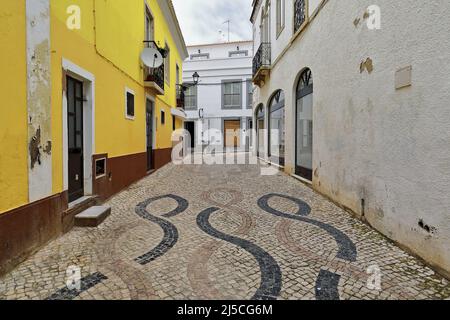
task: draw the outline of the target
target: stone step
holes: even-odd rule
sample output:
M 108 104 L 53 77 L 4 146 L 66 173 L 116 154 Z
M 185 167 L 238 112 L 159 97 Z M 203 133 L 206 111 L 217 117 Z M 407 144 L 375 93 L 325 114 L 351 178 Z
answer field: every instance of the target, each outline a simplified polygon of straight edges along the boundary
M 63 233 L 69 232 L 74 226 L 75 216 L 93 206 L 100 205 L 100 197 L 93 195 L 95 196 L 86 196 L 79 199 L 69 204 L 68 208 L 64 213 L 63 211 L 62 217 Z
M 97 227 L 110 215 L 111 211 L 111 207 L 103 206 L 93 206 L 75 216 L 75 227 Z

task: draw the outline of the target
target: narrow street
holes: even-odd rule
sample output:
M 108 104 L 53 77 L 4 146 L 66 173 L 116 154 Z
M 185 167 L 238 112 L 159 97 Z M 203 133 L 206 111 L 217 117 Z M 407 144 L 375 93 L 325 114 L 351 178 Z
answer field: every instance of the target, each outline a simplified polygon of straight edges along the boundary
M 112 207 L 112 214 L 99 228 L 74 228 L 71 232 L 49 244 L 0 280 L 0 299 L 252 299 L 444 299 L 450 296 L 449 284 L 418 260 L 405 252 L 373 230 L 295 179 L 282 173 L 272 176 L 262 176 L 258 165 L 177 165 L 169 164 L 110 199 L 106 204 Z M 68 269 L 71 265 L 81 269 L 81 288 L 71 290 L 66 287 Z M 382 289 L 377 291 L 377 278 Z

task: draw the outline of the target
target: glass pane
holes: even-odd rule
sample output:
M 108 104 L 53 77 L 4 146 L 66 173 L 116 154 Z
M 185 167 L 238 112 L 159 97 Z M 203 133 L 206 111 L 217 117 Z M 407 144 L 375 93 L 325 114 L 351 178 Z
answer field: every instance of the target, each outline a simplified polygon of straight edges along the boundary
M 230 95 L 225 95 L 224 98 L 224 105 L 227 106 L 231 106 L 232 104 L 232 96 Z
M 75 112 L 74 107 L 75 103 L 74 90 L 74 82 L 69 80 L 68 83 L 68 89 L 67 87 L 68 93 L 68 112 L 73 113 Z
M 297 148 L 297 165 L 308 169 L 312 170 L 312 152 L 313 130 L 313 119 L 312 117 L 313 95 L 311 94 L 302 98 L 297 101 L 298 106 L 297 111 L 297 135 L 296 140 Z
M 231 94 L 232 92 L 232 84 L 230 83 L 225 83 L 224 86 L 224 93 L 227 94 Z
M 68 140 L 69 148 L 74 148 L 75 146 L 75 140 L 74 142 L 75 134 L 75 117 L 73 116 L 69 116 L 68 119 Z
M 82 148 L 82 136 L 81 134 L 77 134 L 76 137 L 76 148 Z
M 82 131 L 82 103 L 79 101 L 77 101 L 76 104 L 76 130 L 78 131 Z
M 240 83 L 235 82 L 237 83 L 233 83 L 233 93 L 238 94 L 240 94 L 240 91 L 242 84 Z
M 240 101 L 241 97 L 240 95 L 233 95 L 232 98 L 233 96 L 232 102 L 233 106 L 238 106 L 240 105 Z
M 264 126 L 264 120 L 258 120 L 258 149 L 259 155 L 260 157 L 264 157 L 265 152 L 264 151 L 264 131 L 265 133 Z
M 78 98 L 82 98 L 82 84 L 80 83 L 76 83 L 76 97 Z
M 284 158 L 285 141 L 284 120 L 284 108 L 283 108 L 271 113 L 270 122 L 271 134 L 270 132 L 271 138 L 270 142 L 271 150 L 271 155 L 280 158 Z

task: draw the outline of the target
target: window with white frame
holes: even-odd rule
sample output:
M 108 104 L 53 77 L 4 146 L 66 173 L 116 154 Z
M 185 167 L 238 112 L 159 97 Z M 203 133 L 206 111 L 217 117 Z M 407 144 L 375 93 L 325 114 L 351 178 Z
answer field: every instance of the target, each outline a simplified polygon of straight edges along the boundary
M 135 92 L 130 89 L 126 88 L 125 93 L 125 114 L 126 118 L 131 120 L 135 118 Z
M 285 26 L 285 0 L 276 0 L 276 22 L 277 36 L 282 32 Z
M 222 82 L 222 109 L 240 109 L 242 106 L 242 80 L 227 80 Z

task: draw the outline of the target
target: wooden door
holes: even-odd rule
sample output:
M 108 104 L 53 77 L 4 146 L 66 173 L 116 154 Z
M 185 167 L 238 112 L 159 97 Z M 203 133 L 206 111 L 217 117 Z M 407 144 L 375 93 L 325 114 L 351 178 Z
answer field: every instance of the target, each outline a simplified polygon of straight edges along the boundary
M 224 123 L 225 148 L 238 148 L 240 145 L 240 132 L 241 124 L 240 120 L 225 120 Z

